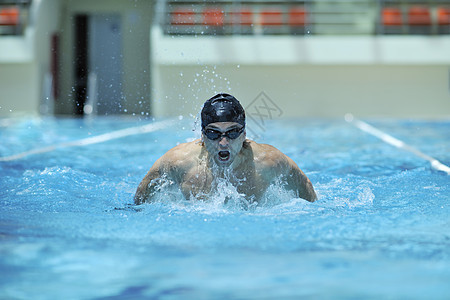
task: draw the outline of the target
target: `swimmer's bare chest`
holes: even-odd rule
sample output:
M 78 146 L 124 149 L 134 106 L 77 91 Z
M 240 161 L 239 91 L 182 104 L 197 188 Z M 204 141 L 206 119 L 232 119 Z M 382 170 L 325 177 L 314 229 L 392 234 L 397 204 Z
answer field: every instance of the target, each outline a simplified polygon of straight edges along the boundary
M 240 194 L 244 194 L 247 199 L 258 200 L 264 193 L 269 185 L 255 170 L 250 169 L 243 171 L 238 171 L 225 177 L 220 175 L 214 174 L 210 169 L 203 169 L 196 167 L 194 167 L 189 169 L 181 179 L 180 186 L 182 192 L 186 199 L 190 199 L 191 195 L 200 200 L 207 200 L 208 196 L 218 191 L 221 187 L 219 183 L 220 182 L 219 178 L 223 178 L 232 184 Z

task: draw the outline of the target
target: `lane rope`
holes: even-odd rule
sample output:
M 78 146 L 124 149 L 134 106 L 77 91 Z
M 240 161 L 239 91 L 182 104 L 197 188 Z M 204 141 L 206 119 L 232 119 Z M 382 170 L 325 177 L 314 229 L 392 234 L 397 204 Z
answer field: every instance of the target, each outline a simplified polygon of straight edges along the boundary
M 166 120 L 145 125 L 118 130 L 95 136 L 78 140 L 52 145 L 40 148 L 37 148 L 17 154 L 4 157 L 0 157 L 0 162 L 6 162 L 11 161 L 18 160 L 31 155 L 40 154 L 50 152 L 63 148 L 85 146 L 104 142 L 125 137 L 128 136 L 142 134 L 156 131 L 167 127 L 173 124 L 176 120 Z
M 376 128 L 371 125 L 356 118 L 351 114 L 345 114 L 345 120 L 349 123 L 353 125 L 363 131 L 370 134 L 395 147 L 409 152 L 423 159 L 428 161 L 433 169 L 447 173 L 447 175 L 450 175 L 450 167 L 442 163 L 436 159 L 422 152 L 400 140 Z

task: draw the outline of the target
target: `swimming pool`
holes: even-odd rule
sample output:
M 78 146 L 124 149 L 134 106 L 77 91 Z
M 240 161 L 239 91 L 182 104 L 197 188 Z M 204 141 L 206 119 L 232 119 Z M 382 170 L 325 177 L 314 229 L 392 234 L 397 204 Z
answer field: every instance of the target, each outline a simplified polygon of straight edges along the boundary
M 193 203 L 183 200 L 176 191 L 166 194 L 159 202 L 135 207 L 131 206 L 136 187 L 154 161 L 175 144 L 195 137 L 192 120 L 178 119 L 146 131 L 130 131 L 121 138 L 95 143 L 97 136 L 112 137 L 111 132 L 155 124 L 162 121 L 102 118 L 92 120 L 47 118 L 43 119 L 0 119 L 0 156 L 5 157 L 33 149 L 46 150 L 16 159 L 0 162 L 0 271 L 0 299 L 215 299 L 382 298 L 405 299 L 449 299 L 450 292 L 450 176 L 431 169 L 429 163 L 408 152 L 402 151 L 385 143 L 342 120 L 281 120 L 272 122 L 258 134 L 258 141 L 272 144 L 291 157 L 310 178 L 320 199 L 313 203 L 294 198 L 273 186 L 261 206 L 243 209 L 238 205 L 224 205 L 218 197 L 209 202 Z M 368 122 L 449 165 L 450 161 L 450 120 L 418 121 L 373 119 Z M 94 142 L 78 145 L 72 141 L 94 138 Z

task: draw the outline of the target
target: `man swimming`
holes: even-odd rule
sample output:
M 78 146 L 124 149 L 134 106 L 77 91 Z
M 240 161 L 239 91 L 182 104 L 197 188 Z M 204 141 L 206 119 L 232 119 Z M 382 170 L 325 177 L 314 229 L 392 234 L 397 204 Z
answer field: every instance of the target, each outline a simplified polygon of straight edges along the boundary
M 162 181 L 177 185 L 186 198 L 207 199 L 209 195 L 213 195 L 219 188 L 218 179 L 226 179 L 250 202 L 259 200 L 271 183 L 280 179 L 285 189 L 294 191 L 296 197 L 299 197 L 311 202 L 315 201 L 317 197 L 311 182 L 299 168 L 294 161 L 272 146 L 265 144 L 260 144 L 246 138 L 245 123 L 245 111 L 237 99 L 229 94 L 218 94 L 205 102 L 201 114 L 202 138 L 194 141 L 181 144 L 171 149 L 155 162 L 138 187 L 134 199 L 135 204 L 139 205 L 145 202 L 151 202 Z

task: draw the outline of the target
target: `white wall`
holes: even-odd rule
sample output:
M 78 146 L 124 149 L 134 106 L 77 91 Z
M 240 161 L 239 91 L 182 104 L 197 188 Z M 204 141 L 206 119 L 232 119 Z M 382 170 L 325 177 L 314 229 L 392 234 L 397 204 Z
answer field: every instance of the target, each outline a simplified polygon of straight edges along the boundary
M 39 91 L 37 71 L 37 65 L 33 62 L 29 62 L 25 63 L 0 63 L 0 117 L 37 113 L 39 100 L 37 94 Z
M 306 65 L 280 66 L 209 66 L 163 66 L 158 71 L 159 80 L 155 88 L 158 93 L 155 104 L 155 113 L 162 116 L 171 116 L 197 114 L 204 101 L 216 93 L 223 91 L 235 95 L 246 107 L 263 91 L 283 110 L 283 117 L 311 116 L 326 117 L 342 117 L 346 113 L 351 112 L 359 116 L 429 117 L 450 117 L 449 70 L 447 66 L 398 66 L 366 65 L 362 66 L 348 65 L 331 66 L 327 65 L 316 66 Z
M 358 116 L 425 117 L 450 117 L 450 54 L 450 36 L 432 37 L 411 36 L 367 37 L 263 37 L 259 36 L 231 38 L 227 37 L 177 37 L 163 36 L 157 28 L 152 31 L 153 95 L 153 111 L 156 116 L 196 115 L 205 100 L 218 92 L 224 91 L 233 94 L 246 106 L 263 91 L 282 109 L 284 117 L 310 116 L 317 117 L 343 117 L 345 113 L 351 112 Z
M 24 36 L 8 36 L 0 37 L 0 116 L 10 116 L 28 114 L 37 114 L 42 100 L 42 86 L 45 73 L 49 71 L 50 51 L 50 40 L 51 36 L 58 28 L 59 20 L 60 0 L 42 0 L 40 1 L 32 1 L 30 9 L 30 25 L 26 30 Z

